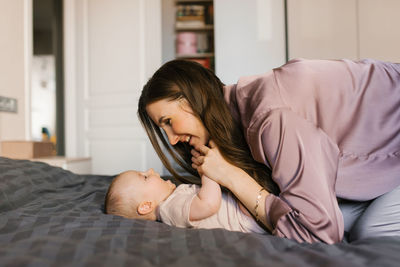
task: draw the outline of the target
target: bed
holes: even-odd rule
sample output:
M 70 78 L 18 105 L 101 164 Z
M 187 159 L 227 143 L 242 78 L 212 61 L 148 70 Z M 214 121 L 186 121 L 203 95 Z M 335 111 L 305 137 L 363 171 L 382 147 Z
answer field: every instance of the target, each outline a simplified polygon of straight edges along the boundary
M 249 234 L 228 231 L 221 229 L 206 230 L 186 229 L 171 227 L 162 223 L 127 219 L 117 216 L 104 214 L 103 209 L 104 198 L 107 188 L 113 177 L 96 175 L 78 175 L 65 170 L 42 163 L 23 160 L 14 160 L 0 157 L 0 266 L 7 266 L 151 266 L 310 266 L 400 266 L 400 237 L 386 237 L 361 240 L 351 243 L 344 242 L 333 245 L 321 244 L 303 244 L 269 235 Z

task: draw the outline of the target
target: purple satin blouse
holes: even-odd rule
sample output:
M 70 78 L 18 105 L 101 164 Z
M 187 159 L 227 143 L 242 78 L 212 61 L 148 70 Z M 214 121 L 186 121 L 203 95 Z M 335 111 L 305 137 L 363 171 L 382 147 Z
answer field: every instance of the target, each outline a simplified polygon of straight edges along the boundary
M 226 100 L 234 116 L 241 122 L 245 136 L 253 156 L 257 161 L 262 162 L 271 168 L 273 178 L 280 188 L 281 192 L 279 196 L 269 195 L 266 199 L 266 214 L 273 228 L 273 234 L 303 242 L 322 241 L 328 243 L 341 242 L 343 235 L 343 220 L 336 197 L 361 201 L 370 200 L 387 192 L 400 185 L 400 64 L 387 63 L 373 60 L 364 60 L 356 62 L 348 60 L 310 60 L 296 59 L 265 74 L 240 78 L 237 84 L 225 86 L 224 91 Z

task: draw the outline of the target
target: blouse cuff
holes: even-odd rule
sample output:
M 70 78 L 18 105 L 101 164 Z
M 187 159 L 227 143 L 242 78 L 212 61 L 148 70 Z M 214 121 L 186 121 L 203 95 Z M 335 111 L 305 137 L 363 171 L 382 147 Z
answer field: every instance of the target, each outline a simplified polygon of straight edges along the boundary
M 267 222 L 272 226 L 273 231 L 276 227 L 278 220 L 283 216 L 287 214 L 292 210 L 289 206 L 288 204 L 278 197 L 272 194 L 270 194 L 266 197 L 265 202 L 265 209 Z

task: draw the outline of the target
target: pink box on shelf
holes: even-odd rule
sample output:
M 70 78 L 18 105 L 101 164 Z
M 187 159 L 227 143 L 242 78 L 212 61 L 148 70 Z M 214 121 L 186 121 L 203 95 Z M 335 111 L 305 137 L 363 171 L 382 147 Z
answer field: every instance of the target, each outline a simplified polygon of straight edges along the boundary
M 181 32 L 177 34 L 177 53 L 180 54 L 193 54 L 197 52 L 197 42 L 196 33 L 190 32 Z

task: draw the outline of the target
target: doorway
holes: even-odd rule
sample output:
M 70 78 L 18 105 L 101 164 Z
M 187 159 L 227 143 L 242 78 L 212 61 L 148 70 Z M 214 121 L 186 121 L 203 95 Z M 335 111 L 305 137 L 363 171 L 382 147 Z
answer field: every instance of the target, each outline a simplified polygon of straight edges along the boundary
M 62 12 L 63 0 L 33 0 L 33 52 L 31 86 L 32 90 L 31 107 L 31 135 L 34 140 L 48 140 L 54 142 L 57 155 L 65 155 L 64 126 L 64 90 L 63 67 L 63 37 Z

